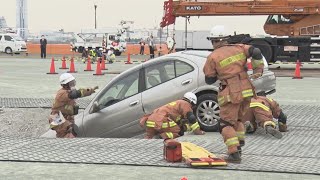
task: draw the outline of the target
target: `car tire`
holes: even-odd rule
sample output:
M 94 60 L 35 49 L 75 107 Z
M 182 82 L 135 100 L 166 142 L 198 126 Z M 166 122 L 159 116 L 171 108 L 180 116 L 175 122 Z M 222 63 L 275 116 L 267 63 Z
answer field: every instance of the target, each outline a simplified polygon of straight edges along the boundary
M 220 108 L 217 102 L 217 95 L 212 93 L 208 94 L 204 94 L 198 97 L 197 104 L 195 111 L 195 114 L 199 123 L 200 127 L 203 131 L 210 132 L 217 132 L 219 128 L 218 124 Z
M 9 47 L 8 46 L 5 50 L 6 54 L 12 54 L 12 49 Z

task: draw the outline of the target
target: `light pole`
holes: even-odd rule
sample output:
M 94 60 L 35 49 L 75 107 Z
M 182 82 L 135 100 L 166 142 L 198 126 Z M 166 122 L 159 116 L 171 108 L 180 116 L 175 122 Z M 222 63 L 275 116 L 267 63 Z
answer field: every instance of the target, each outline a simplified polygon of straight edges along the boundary
M 97 6 L 98 5 L 94 4 L 95 14 L 95 29 L 97 29 L 97 21 L 96 12 Z

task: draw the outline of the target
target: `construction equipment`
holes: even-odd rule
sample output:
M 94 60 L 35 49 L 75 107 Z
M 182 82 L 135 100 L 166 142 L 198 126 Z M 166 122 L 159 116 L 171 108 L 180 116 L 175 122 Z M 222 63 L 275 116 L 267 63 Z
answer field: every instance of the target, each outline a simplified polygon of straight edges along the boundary
M 182 152 L 182 156 L 184 161 L 189 165 L 193 167 L 204 166 L 226 166 L 227 164 L 223 159 L 219 158 L 202 147 L 201 147 L 189 142 L 181 142 Z
M 233 43 L 246 43 L 254 45 L 261 49 L 268 62 L 283 61 L 295 62 L 298 59 L 303 62 L 314 61 L 320 61 L 320 11 L 320 1 L 316 0 L 218 0 L 181 0 L 177 1 L 169 0 L 164 3 L 164 16 L 160 25 L 164 27 L 175 23 L 176 17 L 205 16 L 228 16 L 251 15 L 269 15 L 264 26 L 264 29 L 267 34 L 278 36 L 276 37 L 262 37 L 258 38 L 252 37 L 248 34 L 231 35 L 230 42 Z M 187 38 L 184 39 L 187 43 Z
M 75 40 L 76 41 L 71 44 L 72 45 L 72 49 L 77 52 L 82 53 L 86 46 L 89 50 L 93 48 L 94 47 L 100 49 L 98 48 L 102 48 L 105 50 L 103 51 L 108 50 L 112 47 L 114 50 L 115 55 L 119 56 L 123 52 L 126 50 L 126 43 L 124 38 L 122 34 L 115 32 L 110 32 L 110 33 L 103 30 L 87 30 L 86 32 L 78 33 L 79 34 L 74 34 Z

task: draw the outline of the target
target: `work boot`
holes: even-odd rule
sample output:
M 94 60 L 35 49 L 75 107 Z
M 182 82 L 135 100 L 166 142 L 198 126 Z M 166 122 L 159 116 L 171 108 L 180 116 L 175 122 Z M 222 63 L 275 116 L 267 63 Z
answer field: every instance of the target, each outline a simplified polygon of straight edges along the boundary
M 240 157 L 242 156 L 242 150 L 241 146 L 239 146 L 237 147 Z
M 271 135 L 277 138 L 277 139 L 281 139 L 282 137 L 282 136 L 281 132 L 276 129 L 273 127 L 269 125 L 265 127 L 266 133 Z
M 239 140 L 240 147 L 243 147 L 245 145 L 245 141 L 243 140 Z
M 203 131 L 199 129 L 201 128 L 198 128 L 196 129 L 192 132 L 196 135 L 203 135 L 206 133 Z
M 240 154 L 237 150 L 237 152 L 230 154 L 226 157 L 224 157 L 224 160 L 229 163 L 241 163 L 241 159 L 242 160 L 240 156 Z
M 280 133 L 281 132 L 287 132 L 288 130 L 287 129 L 287 125 L 283 123 L 279 122 L 278 125 Z
M 244 123 L 247 135 L 248 134 L 252 134 L 256 131 L 255 130 L 252 124 L 248 121 Z

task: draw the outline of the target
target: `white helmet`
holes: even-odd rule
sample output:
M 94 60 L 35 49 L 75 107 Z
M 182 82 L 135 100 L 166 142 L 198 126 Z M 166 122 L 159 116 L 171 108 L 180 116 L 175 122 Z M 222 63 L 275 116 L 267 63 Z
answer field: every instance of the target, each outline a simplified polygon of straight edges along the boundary
M 59 80 L 61 85 L 64 85 L 74 80 L 75 80 L 74 76 L 69 73 L 64 73 L 60 76 Z
M 217 25 L 213 27 L 210 32 L 210 36 L 206 39 L 210 40 L 213 39 L 217 39 L 222 38 L 219 40 L 221 40 L 229 36 L 231 34 L 227 34 L 225 26 L 221 25 Z
M 188 100 L 194 104 L 197 104 L 197 97 L 194 93 L 190 92 L 188 92 L 184 94 L 184 98 Z

